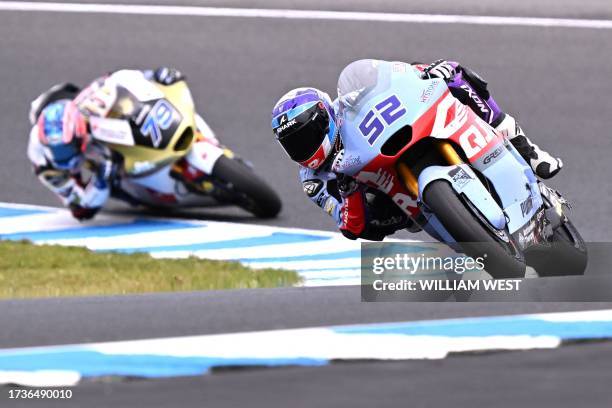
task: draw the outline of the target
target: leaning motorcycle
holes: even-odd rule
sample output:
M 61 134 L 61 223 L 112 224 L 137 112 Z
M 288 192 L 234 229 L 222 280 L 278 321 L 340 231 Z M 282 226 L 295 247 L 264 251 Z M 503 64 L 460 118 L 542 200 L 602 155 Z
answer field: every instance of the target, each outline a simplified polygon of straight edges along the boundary
M 338 81 L 341 128 L 344 151 L 340 160 L 334 163 L 334 169 L 386 194 L 404 213 L 408 215 L 433 237 L 472 257 L 484 257 L 486 270 L 495 278 L 518 278 L 524 276 L 527 264 L 534 267 L 540 276 L 569 275 L 583 274 L 587 263 L 587 251 L 584 241 L 568 217 L 568 203 L 559 193 L 538 180 L 529 166 L 507 139 L 455 98 L 442 79 L 421 79 L 413 66 L 399 62 L 362 60 L 349 65 L 342 73 Z
M 223 204 L 237 205 L 258 217 L 267 218 L 276 216 L 281 208 L 281 200 L 274 190 L 254 172 L 250 164 L 237 156 L 228 148 L 219 144 L 213 132 L 195 110 L 194 102 L 186 82 L 182 80 L 167 86 L 146 79 L 140 71 L 117 71 L 105 81 L 103 89 L 97 91 L 97 95 L 103 95 L 112 102 L 105 115 L 93 115 L 89 117 L 90 130 L 93 139 L 105 145 L 111 150 L 116 169 L 113 179 L 112 196 L 132 203 L 153 207 L 196 207 L 210 202 L 210 197 Z

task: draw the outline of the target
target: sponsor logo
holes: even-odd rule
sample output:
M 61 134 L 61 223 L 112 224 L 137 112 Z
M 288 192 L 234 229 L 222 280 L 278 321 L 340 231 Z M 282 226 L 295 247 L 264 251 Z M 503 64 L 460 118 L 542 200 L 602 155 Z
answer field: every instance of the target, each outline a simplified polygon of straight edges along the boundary
M 296 120 L 294 119 L 292 119 L 292 120 L 284 124 L 283 124 L 276 128 L 276 131 L 277 135 L 278 135 L 291 127 L 296 124 Z
M 323 208 L 324 205 L 326 201 L 327 197 L 325 194 L 320 194 L 316 199 L 316 203 L 318 206 Z
M 470 86 L 464 84 L 459 87 L 461 88 L 467 92 L 469 97 L 472 99 L 478 108 L 482 113 L 489 114 L 490 110 L 488 106 L 474 91 Z
M 336 166 L 337 170 L 342 171 L 350 167 L 357 166 L 361 164 L 361 160 L 359 156 L 350 156 L 345 159 L 339 162 L 340 163 Z
M 385 170 L 383 169 L 378 169 L 376 173 L 363 171 L 359 173 L 358 177 L 360 181 L 376 188 L 383 192 L 388 194 L 392 189 L 394 185 L 394 176 Z
M 526 200 L 522 202 L 520 206 L 521 206 L 522 216 L 526 216 L 533 208 L 533 200 L 531 196 L 529 196 Z
M 475 125 L 471 125 L 459 138 L 459 143 L 464 150 L 469 160 L 470 159 L 479 154 L 488 144 L 488 143 L 494 139 L 494 134 L 490 130 L 480 126 L 480 128 Z
M 422 103 L 423 103 L 427 102 L 433 93 L 434 90 L 437 86 L 437 82 L 433 82 L 425 89 L 423 91 L 419 99 Z
M 486 156 L 483 160 L 483 162 L 485 165 L 490 163 L 493 160 L 497 158 L 502 154 L 504 147 L 502 146 L 500 146 L 491 153 Z
M 151 170 L 155 167 L 154 164 L 148 161 L 136 161 L 138 162 L 134 162 L 133 169 L 132 173 L 137 174 L 143 173 Z
M 342 207 L 342 225 L 344 226 L 348 225 L 349 211 L 348 209 L 349 205 L 348 203 L 349 201 L 348 197 L 346 200 L 346 205 Z
M 371 225 L 379 227 L 383 227 L 398 226 L 405 221 L 405 218 L 399 215 L 397 216 L 392 216 L 389 218 L 383 220 L 375 219 L 370 222 Z
M 320 160 L 318 159 L 314 159 L 313 161 L 308 164 L 308 167 L 312 169 L 316 169 L 318 167 Z
M 454 184 L 455 184 L 460 188 L 461 188 L 474 179 L 463 169 L 459 167 L 452 169 L 448 174 L 452 179 Z
M 441 139 L 450 138 L 463 128 L 469 117 L 468 113 L 469 108 L 462 104 L 449 93 L 438 105 L 436 112 L 436 116 L 432 131 L 432 135 Z M 493 130 L 488 124 L 476 116 L 473 122 L 469 126 L 459 137 L 459 143 L 464 151 L 468 159 L 471 159 L 480 153 L 495 137 Z M 455 108 L 454 114 L 450 108 Z
M 324 209 L 329 215 L 333 215 L 334 209 L 335 209 L 335 205 L 334 200 L 333 200 L 330 198 L 328 198 L 326 202 L 325 201 Z
M 522 248 L 526 248 L 528 246 L 535 244 L 539 242 L 539 237 L 537 226 L 537 220 L 532 220 L 526 225 L 524 229 L 519 232 L 519 244 Z
M 323 182 L 320 180 L 312 179 L 314 180 L 307 180 L 303 182 L 303 189 L 306 194 L 310 197 L 315 197 L 321 190 L 323 186 Z
M 519 235 L 519 245 L 524 248 L 531 244 L 535 242 L 535 231 L 531 227 L 528 231 L 520 232 Z

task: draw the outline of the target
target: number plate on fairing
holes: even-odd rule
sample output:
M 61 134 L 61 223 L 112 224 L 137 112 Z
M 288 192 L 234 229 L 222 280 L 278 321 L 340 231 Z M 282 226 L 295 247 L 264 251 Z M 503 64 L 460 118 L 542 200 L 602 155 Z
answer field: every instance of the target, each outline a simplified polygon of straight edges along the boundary
M 181 114 L 175 109 L 171 103 L 164 99 L 143 103 L 142 108 L 136 117 L 135 123 L 132 127 L 134 131 L 134 140 L 137 145 L 159 149 L 164 149 L 173 137 L 182 120 Z
M 448 89 L 442 80 L 423 80 L 414 71 L 412 67 L 404 63 L 381 61 L 358 61 L 345 69 L 339 80 L 341 123 L 341 135 L 345 148 L 345 162 L 341 165 L 343 174 L 354 175 L 380 154 L 380 149 L 390 137 L 407 125 L 411 125 L 425 113 Z M 347 164 L 350 158 L 355 165 Z

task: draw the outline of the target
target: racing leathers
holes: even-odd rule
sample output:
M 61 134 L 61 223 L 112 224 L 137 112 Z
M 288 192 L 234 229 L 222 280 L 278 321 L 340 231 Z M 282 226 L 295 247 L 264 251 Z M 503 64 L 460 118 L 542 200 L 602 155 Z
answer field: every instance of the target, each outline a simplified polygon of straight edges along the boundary
M 380 241 L 398 230 L 407 228 L 415 232 L 419 230 L 418 226 L 397 207 L 388 196 L 381 192 L 357 182 L 352 178 L 333 171 L 333 165 L 341 154 L 341 142 L 339 138 L 335 149 L 339 149 L 320 167 L 316 170 L 300 166 L 299 174 L 304 191 L 311 200 L 335 220 L 339 229 L 345 237 L 352 239 L 361 238 L 374 241 Z
M 94 116 L 105 116 L 113 98 L 103 86 L 114 73 L 110 73 L 94 81 L 82 90 L 72 84 L 57 84 L 32 101 L 29 118 L 32 125 L 30 133 L 27 153 L 35 173 L 43 185 L 53 192 L 67 208 L 71 210 L 73 216 L 80 220 L 90 219 L 99 211 L 111 195 L 116 168 L 114 164 L 111 150 L 102 144 L 92 140 L 89 134 L 89 124 L 84 139 L 82 151 L 70 167 L 58 166 L 45 150 L 45 146 L 41 141 L 38 119 L 44 108 L 52 103 L 65 100 L 74 102 L 80 113 L 86 118 Z M 179 71 L 168 68 L 142 71 L 146 78 L 167 86 L 184 78 Z M 125 200 L 130 197 L 117 197 Z
M 312 201 L 334 218 L 341 233 L 349 239 L 360 238 L 379 241 L 401 229 L 407 229 L 413 232 L 421 230 L 419 223 L 405 215 L 386 195 L 334 170 L 334 163 L 340 162 L 342 153 L 342 142 L 339 136 L 332 154 L 318 170 L 301 167 L 299 173 L 304 191 Z M 561 161 L 552 157 L 530 142 L 512 116 L 501 111 L 487 88 L 487 83 L 474 72 L 456 62 L 439 60 L 429 65 L 413 63 L 414 68 L 420 72 L 423 78 L 435 77 L 444 79 L 453 95 L 464 104 L 468 106 L 481 118 L 508 138 L 541 178 L 549 178 L 558 172 L 562 166 Z

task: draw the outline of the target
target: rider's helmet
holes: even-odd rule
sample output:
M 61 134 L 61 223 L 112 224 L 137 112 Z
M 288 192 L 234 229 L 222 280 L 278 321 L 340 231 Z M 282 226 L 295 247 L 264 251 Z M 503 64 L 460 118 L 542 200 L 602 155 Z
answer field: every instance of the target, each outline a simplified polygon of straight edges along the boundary
M 43 146 L 45 156 L 55 167 L 65 170 L 74 170 L 79 166 L 88 141 L 86 121 L 73 102 L 67 99 L 63 99 L 51 103 L 44 107 L 38 117 L 37 123 L 39 140 Z
M 337 138 L 337 127 L 335 115 L 331 100 L 328 94 L 313 88 L 297 88 L 282 96 L 276 104 L 272 112 L 272 121 L 271 125 L 277 139 L 290 158 L 304 166 L 315 169 L 321 166 L 329 156 Z

